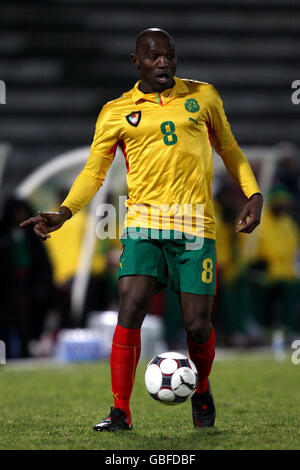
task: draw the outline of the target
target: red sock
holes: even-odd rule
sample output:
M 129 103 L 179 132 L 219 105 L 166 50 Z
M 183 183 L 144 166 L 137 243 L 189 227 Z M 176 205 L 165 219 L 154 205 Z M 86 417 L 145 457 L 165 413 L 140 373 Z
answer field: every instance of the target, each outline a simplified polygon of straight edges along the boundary
M 207 390 L 209 385 L 208 381 L 208 377 L 210 373 L 215 355 L 215 332 L 213 327 L 211 324 L 211 333 L 209 338 L 207 342 L 203 344 L 196 343 L 188 333 L 187 337 L 187 341 L 189 353 L 191 359 L 194 363 L 197 369 L 198 373 L 198 384 L 196 390 L 197 393 L 202 393 Z
M 129 407 L 129 402 L 134 382 L 136 370 L 140 355 L 141 349 L 140 329 L 127 329 L 117 324 L 113 337 L 111 354 L 110 358 L 112 391 L 114 399 L 114 407 L 119 408 L 125 412 L 127 416 L 127 420 L 128 424 L 131 424 L 131 415 Z

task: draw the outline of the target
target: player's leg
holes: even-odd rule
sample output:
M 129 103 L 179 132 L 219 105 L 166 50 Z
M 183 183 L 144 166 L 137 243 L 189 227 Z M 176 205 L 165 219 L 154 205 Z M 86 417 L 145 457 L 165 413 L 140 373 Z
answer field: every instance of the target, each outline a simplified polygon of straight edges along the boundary
M 215 240 L 195 237 L 177 249 L 173 271 L 177 272 L 178 284 L 175 288 L 179 293 L 180 299 L 187 335 L 187 341 L 190 357 L 195 364 L 198 372 L 199 380 L 195 394 L 192 398 L 193 420 L 196 427 L 213 426 L 215 418 L 215 409 L 208 379 L 212 366 L 215 354 L 215 333 L 211 321 L 213 302 L 216 291 L 216 263 Z
M 135 374 L 141 351 L 141 327 L 146 314 L 149 309 L 150 303 L 154 295 L 156 286 L 156 278 L 142 275 L 136 276 L 127 276 L 119 279 L 119 286 L 120 307 L 118 321 L 113 338 L 110 363 L 111 365 L 111 371 L 112 391 L 114 399 L 114 407 L 119 408 L 125 412 L 127 417 L 127 421 L 131 421 L 131 416 L 129 406 L 129 402 L 135 378 Z
M 214 296 L 210 295 L 200 295 L 180 292 L 180 297 L 181 305 L 183 313 L 185 326 L 187 333 L 187 340 L 190 357 L 197 367 L 199 380 L 196 392 L 202 393 L 208 390 L 208 377 L 210 373 L 215 352 L 215 334 L 214 329 L 211 323 L 211 316 Z
M 140 329 L 146 314 L 149 310 L 152 299 L 155 293 L 157 282 L 155 277 L 144 275 L 135 275 L 122 277 L 118 280 L 118 288 L 120 301 L 120 305 L 118 319 L 118 323 L 121 327 L 129 329 Z
M 193 418 L 195 427 L 213 426 L 215 419 L 215 408 L 208 378 L 210 373 L 215 355 L 215 334 L 214 329 L 211 323 L 211 318 L 214 295 L 203 295 L 180 292 L 180 298 L 187 335 L 187 341 L 190 358 L 195 363 L 198 373 L 199 379 L 195 394 L 192 398 Z
M 148 230 L 144 229 L 138 232 L 134 231 L 134 236 L 128 232 L 126 237 L 122 237 L 123 250 L 120 258 L 118 275 L 119 281 L 118 285 L 119 291 L 120 306 L 117 326 L 114 333 L 110 360 L 112 388 L 114 403 L 110 417 L 97 425 L 94 429 L 99 430 L 129 429 L 131 425 L 131 419 L 129 403 L 134 381 L 136 369 L 140 355 L 141 344 L 140 331 L 143 321 L 155 292 L 157 284 L 166 285 L 166 270 L 164 258 L 159 244 L 149 237 Z M 118 424 L 112 426 L 112 421 Z
M 129 404 L 135 378 L 135 374 L 141 351 L 141 327 L 156 289 L 156 278 L 144 275 L 129 276 L 121 277 L 118 284 L 120 302 L 120 306 L 117 325 L 113 337 L 110 360 L 111 372 L 112 393 L 114 398 L 114 405 L 108 418 L 104 420 L 93 428 L 98 431 L 113 431 L 119 429 L 131 430 L 131 415 Z

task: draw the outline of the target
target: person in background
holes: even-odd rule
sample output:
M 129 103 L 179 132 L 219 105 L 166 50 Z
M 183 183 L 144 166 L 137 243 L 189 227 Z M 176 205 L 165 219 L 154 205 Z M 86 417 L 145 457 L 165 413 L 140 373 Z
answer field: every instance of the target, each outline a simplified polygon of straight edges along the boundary
M 246 238 L 241 234 L 236 233 L 232 230 L 232 226 L 238 215 L 242 207 L 242 202 L 239 194 L 235 192 L 235 188 L 231 182 L 224 182 L 215 196 L 216 218 L 216 244 L 218 256 L 218 283 L 217 281 L 218 292 L 216 300 L 215 325 L 218 332 L 218 336 L 226 346 L 235 347 L 251 346 L 257 344 L 258 339 L 254 333 L 253 326 L 256 322 L 256 317 L 253 304 L 257 310 L 257 303 L 251 300 L 252 293 L 251 289 L 252 285 L 252 281 L 249 269 L 249 261 L 245 255 L 245 246 Z
M 84 306 L 83 316 L 79 322 L 72 319 L 71 304 L 71 295 L 73 282 L 77 272 L 79 265 L 83 241 L 89 218 L 88 210 L 85 208 L 65 223 L 61 230 L 55 232 L 49 240 L 46 246 L 53 266 L 55 294 L 54 299 L 54 310 L 57 314 L 56 329 L 76 327 L 85 327 L 87 319 L 88 313 L 95 310 L 104 310 L 112 307 L 112 301 L 117 302 L 117 283 L 116 274 L 121 248 L 121 244 L 119 240 L 114 240 L 106 239 L 102 240 L 97 238 L 90 268 L 89 279 Z M 62 188 L 58 193 L 58 199 L 61 200 L 65 198 L 68 191 Z M 110 201 L 111 195 L 109 194 L 107 200 Z M 53 210 L 58 210 L 60 207 L 54 207 Z
M 300 201 L 300 150 L 293 142 L 281 142 L 274 148 L 277 151 L 278 159 L 276 163 L 272 186 L 273 187 L 284 187 L 288 191 L 292 198 L 290 202 L 290 206 L 289 211 L 299 225 L 300 223 L 300 213 L 299 209 Z
M 300 233 L 298 225 L 290 214 L 290 210 L 292 203 L 292 197 L 289 191 L 282 186 L 272 188 L 268 198 L 266 209 L 262 217 L 260 228 L 258 235 L 256 254 L 257 259 L 265 263 L 266 278 L 268 293 L 268 306 L 264 309 L 268 313 L 266 320 L 267 325 L 272 328 L 285 328 L 291 336 L 299 334 L 300 330 L 299 291 L 300 284 L 298 275 L 296 269 L 296 259 L 299 252 Z
M 4 204 L 0 224 L 0 274 L 1 294 L 0 317 L 0 337 L 6 344 L 7 358 L 31 356 L 30 347 L 31 341 L 38 340 L 43 332 L 45 316 L 52 305 L 53 290 L 52 269 L 45 246 L 33 233 L 29 228 L 22 230 L 19 226 L 20 222 L 26 218 L 33 216 L 33 210 L 28 202 L 14 197 L 9 197 Z

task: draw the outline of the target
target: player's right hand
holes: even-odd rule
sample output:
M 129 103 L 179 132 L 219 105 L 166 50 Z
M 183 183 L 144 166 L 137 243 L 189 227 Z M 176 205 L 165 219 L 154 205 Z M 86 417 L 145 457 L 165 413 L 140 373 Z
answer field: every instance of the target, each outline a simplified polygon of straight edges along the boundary
M 43 212 L 39 211 L 38 216 L 30 218 L 20 223 L 20 227 L 24 228 L 33 225 L 33 230 L 38 237 L 42 240 L 46 240 L 50 237 L 49 233 L 57 230 L 63 226 L 64 222 L 70 217 L 66 217 L 66 215 L 59 212 Z

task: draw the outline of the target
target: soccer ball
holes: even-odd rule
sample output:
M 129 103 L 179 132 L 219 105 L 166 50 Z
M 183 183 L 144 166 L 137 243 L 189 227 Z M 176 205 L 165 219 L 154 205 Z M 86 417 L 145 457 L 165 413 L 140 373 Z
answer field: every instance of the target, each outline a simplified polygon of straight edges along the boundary
M 147 366 L 145 374 L 145 382 L 146 388 L 150 395 L 155 399 L 166 405 L 174 405 L 182 403 L 192 396 L 195 392 L 197 384 L 198 378 L 197 370 L 193 362 L 184 355 L 177 352 L 165 352 L 154 357 Z

